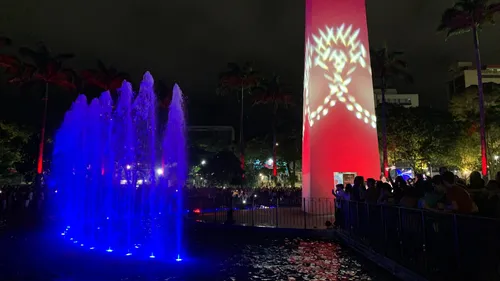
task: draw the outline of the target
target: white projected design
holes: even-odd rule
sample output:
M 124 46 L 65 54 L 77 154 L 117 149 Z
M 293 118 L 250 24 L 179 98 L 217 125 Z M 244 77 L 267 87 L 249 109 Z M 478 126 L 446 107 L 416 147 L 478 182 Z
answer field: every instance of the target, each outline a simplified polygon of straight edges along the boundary
M 318 34 L 312 34 L 312 41 L 309 37 L 306 44 L 305 58 L 304 87 L 306 115 L 311 127 L 324 116 L 328 114 L 330 108 L 339 103 L 341 103 L 359 119 L 376 129 L 376 118 L 375 114 L 363 108 L 349 92 L 348 86 L 352 81 L 352 75 L 358 67 L 367 71 L 371 74 L 371 69 L 367 62 L 368 52 L 358 37 L 360 29 L 353 30 L 352 25 L 347 26 L 343 23 L 340 27 L 326 27 L 318 30 Z M 324 98 L 323 102 L 313 108 L 312 107 L 309 89 L 310 70 L 314 67 L 319 67 L 325 71 L 323 75 L 326 80 L 328 80 L 329 92 Z

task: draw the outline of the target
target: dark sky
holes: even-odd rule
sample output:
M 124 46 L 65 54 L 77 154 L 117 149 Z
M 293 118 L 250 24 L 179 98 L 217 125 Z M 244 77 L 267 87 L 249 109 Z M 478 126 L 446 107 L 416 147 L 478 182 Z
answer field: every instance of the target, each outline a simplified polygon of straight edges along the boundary
M 75 52 L 77 56 L 72 65 L 78 68 L 94 67 L 96 58 L 100 58 L 122 70 L 131 73 L 137 81 L 142 72 L 149 69 L 157 79 L 179 82 L 184 91 L 190 95 L 212 95 L 217 81 L 217 74 L 230 61 L 253 60 L 259 68 L 268 73 L 277 72 L 300 95 L 301 89 L 303 64 L 304 0 L 121 0 L 16 0 L 3 2 L 0 9 L 0 32 L 11 37 L 17 45 L 32 45 L 42 40 L 56 52 Z M 374 47 L 382 45 L 385 40 L 390 48 L 404 51 L 415 79 L 414 85 L 402 85 L 400 90 L 419 93 L 423 104 L 445 102 L 445 80 L 449 63 L 458 60 L 471 60 L 473 54 L 470 34 L 444 41 L 444 37 L 435 33 L 441 12 L 452 4 L 452 0 L 367 0 L 370 45 Z M 498 26 L 485 30 L 482 37 L 482 55 L 484 63 L 500 63 L 500 47 L 493 39 L 500 34 Z

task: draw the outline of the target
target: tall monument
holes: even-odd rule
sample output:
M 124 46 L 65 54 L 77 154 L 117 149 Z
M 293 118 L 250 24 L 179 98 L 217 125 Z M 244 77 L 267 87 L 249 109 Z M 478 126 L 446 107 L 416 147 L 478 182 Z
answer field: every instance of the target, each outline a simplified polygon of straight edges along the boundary
M 376 125 L 374 98 L 369 53 L 365 0 L 306 0 L 305 66 L 304 70 L 303 117 L 303 148 L 302 155 L 303 187 L 302 196 L 306 198 L 332 198 L 332 189 L 336 183 L 350 181 L 354 175 L 378 178 L 381 171 Z

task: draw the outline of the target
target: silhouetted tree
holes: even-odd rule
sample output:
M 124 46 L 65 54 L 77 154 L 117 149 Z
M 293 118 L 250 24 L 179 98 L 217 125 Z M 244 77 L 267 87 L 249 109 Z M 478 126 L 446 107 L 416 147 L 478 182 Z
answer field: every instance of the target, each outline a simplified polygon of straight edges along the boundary
M 500 3 L 490 3 L 493 1 L 483 0 L 459 0 L 450 8 L 445 11 L 442 16 L 441 22 L 436 30 L 446 32 L 446 38 L 456 35 L 471 32 L 473 36 L 473 40 L 478 84 L 480 127 L 481 160 L 483 177 L 488 174 L 487 148 L 485 122 L 484 98 L 482 76 L 482 67 L 480 55 L 479 38 L 479 33 L 485 25 L 494 24 L 494 18 L 500 11 Z
M 75 73 L 70 69 L 64 68 L 63 66 L 66 61 L 74 57 L 74 54 L 67 53 L 57 54 L 52 54 L 48 48 L 42 43 L 40 43 L 35 50 L 27 47 L 23 47 L 19 48 L 19 53 L 25 58 L 32 62 L 34 67 L 30 74 L 24 76 L 19 79 L 14 79 L 13 82 L 30 83 L 42 83 L 44 86 L 44 106 L 42 118 L 42 122 L 37 163 L 37 174 L 39 179 L 43 171 L 43 155 L 44 149 L 47 114 L 49 94 L 49 87 L 52 86 L 60 87 L 66 89 L 75 89 L 74 81 Z
M 279 76 L 275 75 L 269 80 L 264 80 L 262 84 L 261 90 L 254 100 L 254 105 L 258 105 L 261 104 L 270 106 L 272 111 L 272 126 L 272 134 L 273 168 L 273 175 L 276 183 L 277 179 L 277 148 L 278 144 L 276 136 L 276 128 L 278 116 L 278 108 L 288 108 L 288 106 L 292 104 L 292 98 L 291 94 L 285 91 L 282 86 Z
M 240 67 L 237 63 L 228 63 L 228 70 L 220 74 L 219 81 L 219 85 L 216 92 L 221 95 L 225 95 L 234 94 L 238 96 L 241 104 L 240 117 L 240 130 L 239 135 L 240 157 L 241 168 L 244 170 L 245 165 L 244 148 L 244 107 L 245 95 L 252 94 L 259 83 L 259 76 L 250 63 L 247 63 Z
M 385 97 L 387 86 L 391 79 L 402 79 L 409 82 L 413 81 L 411 76 L 407 71 L 407 63 L 399 58 L 405 53 L 401 52 L 390 52 L 386 46 L 378 50 L 370 49 L 371 63 L 375 84 L 381 89 L 382 107 L 381 121 L 382 131 L 382 145 L 383 163 L 384 175 L 388 176 L 388 168 L 387 141 L 387 122 L 386 101 Z

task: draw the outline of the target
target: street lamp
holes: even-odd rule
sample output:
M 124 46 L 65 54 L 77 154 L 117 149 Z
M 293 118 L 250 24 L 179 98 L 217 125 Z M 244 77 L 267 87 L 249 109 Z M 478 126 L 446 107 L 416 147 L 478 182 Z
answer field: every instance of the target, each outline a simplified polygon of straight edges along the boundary
M 206 160 L 201 160 L 201 165 L 205 165 L 206 164 Z

